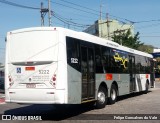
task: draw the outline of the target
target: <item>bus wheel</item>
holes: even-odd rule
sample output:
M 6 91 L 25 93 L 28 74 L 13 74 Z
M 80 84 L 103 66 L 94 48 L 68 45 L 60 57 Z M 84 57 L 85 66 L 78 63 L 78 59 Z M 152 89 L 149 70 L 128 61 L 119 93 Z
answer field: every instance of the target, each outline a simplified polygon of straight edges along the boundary
M 145 94 L 147 94 L 149 89 L 149 84 L 150 83 L 146 82 L 145 90 Z
M 98 91 L 96 104 L 96 108 L 101 109 L 99 108 L 104 108 L 107 103 L 107 96 L 108 98 L 107 94 L 107 90 L 103 87 L 101 85 Z
M 112 84 L 110 92 L 110 96 L 109 101 L 110 104 L 114 104 L 117 100 L 117 89 L 115 85 L 113 84 Z

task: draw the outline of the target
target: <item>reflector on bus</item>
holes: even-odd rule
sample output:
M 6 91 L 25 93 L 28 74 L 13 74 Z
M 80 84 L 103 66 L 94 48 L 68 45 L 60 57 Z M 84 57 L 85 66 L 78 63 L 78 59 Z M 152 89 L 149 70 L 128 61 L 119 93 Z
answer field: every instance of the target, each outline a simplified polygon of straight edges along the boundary
M 34 71 L 35 69 L 35 67 L 25 67 L 25 70 L 28 71 Z
M 147 80 L 149 77 L 149 75 L 147 73 L 146 76 Z

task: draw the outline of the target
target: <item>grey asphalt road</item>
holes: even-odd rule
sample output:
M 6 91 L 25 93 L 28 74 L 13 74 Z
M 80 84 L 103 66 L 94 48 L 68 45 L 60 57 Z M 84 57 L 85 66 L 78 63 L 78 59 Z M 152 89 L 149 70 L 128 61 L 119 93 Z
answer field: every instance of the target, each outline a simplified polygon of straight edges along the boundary
M 140 93 L 132 94 L 124 96 L 119 97 L 118 100 L 115 104 L 111 105 L 105 105 L 107 106 L 103 109 L 95 109 L 93 106 L 89 105 L 68 105 L 64 107 L 60 107 L 56 108 L 55 106 L 51 105 L 23 105 L 12 103 L 10 103 L 0 104 L 0 114 L 6 115 L 10 115 L 23 116 L 23 118 L 25 118 L 24 116 L 36 116 L 41 116 L 42 120 L 49 123 L 54 121 L 57 122 L 108 122 L 117 123 L 121 122 L 120 118 L 121 120 L 122 118 L 123 122 L 129 123 L 136 122 L 149 122 L 147 123 L 155 122 L 159 123 L 160 121 L 160 82 L 156 82 L 156 87 L 151 89 L 150 90 L 148 94 Z M 144 119 L 138 120 L 133 120 L 133 118 L 137 118 L 138 119 L 142 118 Z M 128 118 L 132 118 L 124 121 L 123 117 L 127 119 Z M 0 97 L 4 95 L 0 94 Z M 143 120 L 145 119 L 143 118 L 149 118 L 147 119 Z M 17 122 L 21 122 L 23 121 L 19 121 Z

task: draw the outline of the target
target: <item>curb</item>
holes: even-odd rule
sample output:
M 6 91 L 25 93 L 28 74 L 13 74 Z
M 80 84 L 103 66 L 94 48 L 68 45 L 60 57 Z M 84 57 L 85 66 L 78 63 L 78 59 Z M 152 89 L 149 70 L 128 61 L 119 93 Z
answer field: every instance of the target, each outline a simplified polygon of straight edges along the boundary
M 160 82 L 160 78 L 156 78 L 155 81 Z

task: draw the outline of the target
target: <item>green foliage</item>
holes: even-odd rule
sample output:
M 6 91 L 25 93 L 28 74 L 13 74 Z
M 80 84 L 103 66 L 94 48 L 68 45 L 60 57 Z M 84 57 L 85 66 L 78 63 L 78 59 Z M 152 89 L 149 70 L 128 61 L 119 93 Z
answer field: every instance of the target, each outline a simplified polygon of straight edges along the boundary
M 138 50 L 148 53 L 153 53 L 153 51 L 154 47 L 150 45 L 143 45 L 139 47 L 138 46 Z
M 130 30 L 126 30 L 128 31 L 126 32 L 121 33 L 120 30 L 118 34 L 114 34 L 113 38 L 112 36 L 114 42 L 116 42 L 125 46 L 135 49 L 137 49 L 145 43 L 141 43 L 141 41 L 139 41 L 139 32 L 138 32 L 133 36 L 131 35 L 131 31 Z

